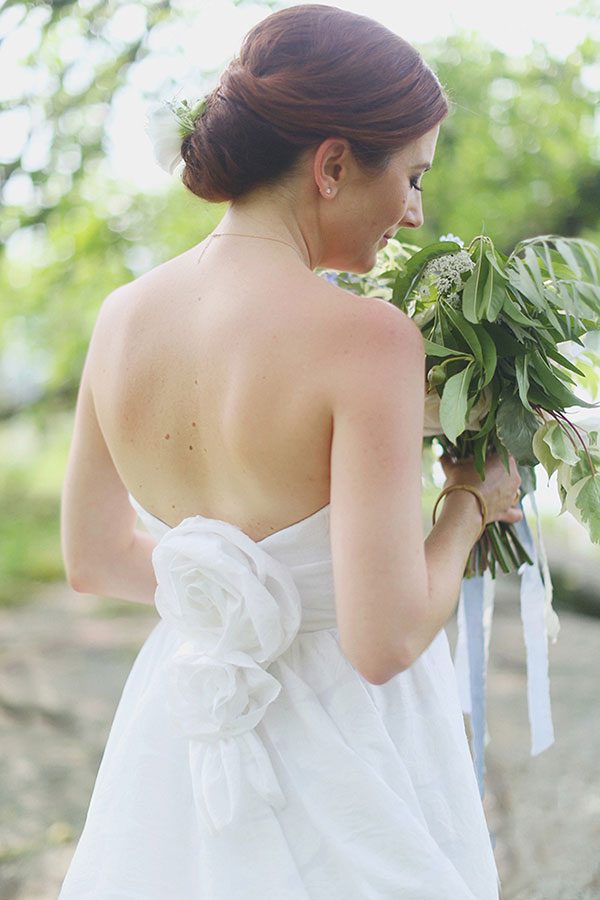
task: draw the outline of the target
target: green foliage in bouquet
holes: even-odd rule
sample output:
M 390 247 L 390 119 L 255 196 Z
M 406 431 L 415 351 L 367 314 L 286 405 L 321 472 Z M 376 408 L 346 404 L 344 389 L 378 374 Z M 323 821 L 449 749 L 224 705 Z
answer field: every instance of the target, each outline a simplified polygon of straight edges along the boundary
M 534 468 L 540 461 L 550 477 L 556 471 L 559 494 L 565 508 L 586 526 L 593 541 L 600 542 L 600 450 L 597 432 L 589 432 L 571 422 L 565 413 L 568 408 L 594 406 L 572 392 L 578 382 L 596 390 L 598 357 L 585 343 L 591 333 L 600 331 L 600 250 L 589 241 L 542 235 L 519 243 L 508 257 L 498 250 L 489 236 L 480 235 L 464 250 L 458 240 L 442 240 L 420 250 L 390 240 L 376 269 L 367 276 L 338 276 L 339 284 L 362 294 L 384 295 L 416 321 L 425 339 L 427 390 L 425 400 L 426 435 L 434 436 L 452 459 L 471 457 L 483 478 L 486 455 L 495 450 L 507 465 L 509 452 L 520 466 L 524 493 L 535 489 Z M 466 574 L 482 573 L 488 566 L 494 576 L 497 564 L 506 572 L 530 560 L 511 525 L 492 523 L 470 556 Z

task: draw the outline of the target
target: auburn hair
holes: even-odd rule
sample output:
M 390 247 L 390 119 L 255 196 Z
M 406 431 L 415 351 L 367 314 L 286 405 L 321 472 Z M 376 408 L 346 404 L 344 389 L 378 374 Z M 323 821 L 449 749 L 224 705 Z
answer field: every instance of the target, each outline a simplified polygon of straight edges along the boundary
M 208 97 L 204 113 L 196 120 L 194 132 L 183 139 L 184 183 L 195 195 L 213 201 L 232 200 L 260 185 L 275 182 L 293 167 L 303 151 L 330 137 L 346 137 L 359 164 L 375 170 L 384 168 L 393 153 L 436 126 L 448 113 L 447 97 L 434 73 L 409 43 L 372 19 L 329 6 L 309 4 L 283 9 L 267 17 L 246 35 L 238 57 L 234 58 L 222 75 L 219 84 Z

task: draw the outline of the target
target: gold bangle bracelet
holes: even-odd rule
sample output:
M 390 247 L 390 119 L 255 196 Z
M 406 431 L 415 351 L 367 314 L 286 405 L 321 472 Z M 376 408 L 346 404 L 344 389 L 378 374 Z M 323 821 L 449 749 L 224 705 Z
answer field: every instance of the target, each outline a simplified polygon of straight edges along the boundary
M 458 490 L 464 490 L 474 495 L 479 503 L 482 519 L 482 528 L 475 542 L 476 543 L 480 540 L 484 533 L 487 523 L 487 506 L 484 498 L 478 489 L 470 485 L 462 484 L 453 484 L 443 489 L 439 495 L 435 503 L 432 514 L 432 524 L 435 525 L 436 519 L 436 514 L 440 501 L 449 493 Z

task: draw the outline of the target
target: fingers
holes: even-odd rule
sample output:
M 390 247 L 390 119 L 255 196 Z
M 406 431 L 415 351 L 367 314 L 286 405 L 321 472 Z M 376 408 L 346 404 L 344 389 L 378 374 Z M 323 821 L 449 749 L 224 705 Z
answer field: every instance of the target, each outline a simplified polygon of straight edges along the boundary
M 509 456 L 509 471 L 499 456 L 495 452 L 487 458 L 485 464 L 485 479 L 482 481 L 475 468 L 473 458 L 456 461 L 445 455 L 441 459 L 448 484 L 462 483 L 471 485 L 481 491 L 486 501 L 488 509 L 488 521 L 498 520 L 509 523 L 517 523 L 523 516 L 520 506 L 520 490 L 521 480 L 514 457 Z
M 523 512 L 521 507 L 510 507 L 507 512 L 497 517 L 497 520 L 511 524 L 518 522 L 523 518 Z

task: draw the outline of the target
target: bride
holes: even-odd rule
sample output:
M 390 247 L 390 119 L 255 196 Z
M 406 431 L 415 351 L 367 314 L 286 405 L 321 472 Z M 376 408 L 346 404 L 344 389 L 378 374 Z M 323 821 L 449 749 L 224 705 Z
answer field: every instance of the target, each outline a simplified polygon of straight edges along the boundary
M 420 499 L 424 352 L 419 330 L 404 314 L 382 300 L 353 296 L 315 274 L 317 266 L 366 273 L 396 229 L 422 225 L 421 177 L 431 166 L 447 102 L 436 78 L 411 45 L 370 19 L 323 5 L 301 5 L 275 13 L 253 28 L 183 140 L 184 184 L 202 199 L 231 202 L 221 224 L 205 241 L 110 294 L 99 313 L 83 373 L 63 498 L 63 546 L 68 580 L 76 590 L 156 605 L 161 618 L 133 666 L 114 720 L 81 838 L 60 895 L 63 900 L 280 900 L 494 900 L 498 880 L 467 744 L 444 627 L 456 604 L 466 559 L 486 520 L 517 521 L 522 513 L 512 506 L 520 478 L 492 456 L 483 483 L 470 463 L 445 464 L 448 490 L 437 523 L 424 540 Z

